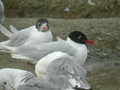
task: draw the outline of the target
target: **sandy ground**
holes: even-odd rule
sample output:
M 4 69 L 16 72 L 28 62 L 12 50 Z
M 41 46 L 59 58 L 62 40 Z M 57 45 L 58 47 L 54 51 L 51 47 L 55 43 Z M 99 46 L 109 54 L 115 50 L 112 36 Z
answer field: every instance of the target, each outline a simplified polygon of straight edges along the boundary
M 113 18 L 115 19 L 109 18 L 111 19 L 88 19 L 72 20 L 54 19 L 49 19 L 51 27 L 51 29 L 54 34 L 54 36 L 56 36 L 58 35 L 64 38 L 65 38 L 67 34 L 71 31 L 76 30 L 80 30 L 88 35 L 89 38 L 95 40 L 98 44 L 95 46 L 88 46 L 90 51 L 88 57 L 85 67 L 88 72 L 88 80 L 91 85 L 92 85 L 93 89 L 94 90 L 120 90 L 120 67 L 120 61 L 119 42 L 113 44 L 114 40 L 118 40 L 119 36 L 120 38 L 119 27 L 120 22 L 119 18 Z M 26 69 L 24 61 L 12 59 L 9 54 L 1 53 L 0 54 L 0 68 L 13 68 Z M 7 18 L 4 24 L 7 26 L 11 24 L 18 28 L 18 29 L 22 29 L 23 28 L 31 25 L 34 24 L 37 19 L 35 18 L 32 19 L 28 18 Z M 6 40 L 7 38 L 0 33 L 0 41 Z M 34 72 L 34 65 L 31 65 L 30 71 Z M 111 41 L 110 43 L 109 39 L 111 39 L 111 36 L 109 38 L 109 35 L 112 35 L 113 37 L 113 42 Z M 106 33 L 111 33 L 107 36 L 107 34 Z M 106 43 L 109 43 L 109 45 L 106 45 Z M 100 37 L 100 41 L 99 39 Z M 103 44 L 102 42 L 103 40 Z M 119 23 L 116 23 L 117 22 Z M 93 29 L 90 29 L 91 28 Z

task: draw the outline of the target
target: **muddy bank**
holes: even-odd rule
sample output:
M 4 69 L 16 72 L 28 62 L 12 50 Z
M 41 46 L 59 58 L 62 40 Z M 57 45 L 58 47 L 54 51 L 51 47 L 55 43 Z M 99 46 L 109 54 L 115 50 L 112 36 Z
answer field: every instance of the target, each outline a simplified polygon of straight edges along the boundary
M 120 0 L 91 0 L 97 5 L 93 6 L 88 5 L 88 0 L 3 0 L 3 1 L 5 5 L 5 12 L 7 17 L 38 17 L 42 16 L 49 17 L 63 18 L 67 16 L 67 17 L 72 18 L 97 18 L 114 17 L 120 17 L 120 11 L 119 13 L 120 7 Z M 70 10 L 69 14 L 65 13 L 64 10 L 66 7 L 70 8 Z

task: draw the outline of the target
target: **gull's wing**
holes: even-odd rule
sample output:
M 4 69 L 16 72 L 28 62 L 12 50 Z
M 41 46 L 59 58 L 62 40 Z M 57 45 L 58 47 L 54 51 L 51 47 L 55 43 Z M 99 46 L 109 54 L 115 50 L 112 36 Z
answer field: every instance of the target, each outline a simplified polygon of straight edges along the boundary
M 15 57 L 13 56 L 18 55 L 22 56 L 27 57 L 32 60 L 36 62 L 37 61 L 43 57 L 49 54 L 50 53 L 57 51 L 61 51 L 69 54 L 71 55 L 75 54 L 72 52 L 75 52 L 75 49 L 71 47 L 68 43 L 65 42 L 67 41 L 62 40 L 56 41 L 55 41 L 47 43 L 46 43 L 39 45 L 33 46 L 35 45 L 31 46 L 33 45 L 26 45 L 16 48 L 15 53 L 11 55 L 15 58 Z
M 9 43 L 7 43 L 7 47 L 8 46 L 14 47 L 22 45 L 29 39 L 30 35 L 30 31 L 17 31 L 19 32 L 12 33 L 12 34 L 9 39 Z
M 12 25 L 9 26 L 11 32 L 14 33 L 19 31 Z
M 30 26 L 26 28 L 20 30 L 21 32 L 28 31 L 36 30 L 36 29 L 35 25 L 31 25 L 33 26 Z
M 19 86 L 18 85 L 17 90 L 42 90 L 34 86 L 28 85 L 23 85 L 25 84 Z
M 27 42 L 29 42 L 29 33 L 31 32 L 25 31 L 23 32 L 17 32 L 12 35 L 7 41 L 4 41 L 0 42 L 0 52 L 2 52 L 11 53 L 14 49 L 14 48 L 22 45 L 26 43 Z
M 82 66 L 78 64 L 74 57 L 71 56 L 65 53 L 67 55 L 64 55 L 59 58 L 55 60 L 50 64 L 48 68 L 48 72 L 52 73 L 50 72 L 54 73 L 53 72 L 56 74 L 59 74 L 59 76 L 61 72 L 63 75 L 63 73 L 69 76 L 69 75 L 73 75 L 71 76 L 75 77 L 73 76 L 77 77 L 75 76 L 81 77 L 86 76 L 86 71 Z
M 5 17 L 4 14 L 4 6 L 2 1 L 0 0 L 0 23 L 2 23 L 3 22 Z
M 42 79 L 44 78 L 34 78 L 30 80 L 26 83 L 22 85 L 18 86 L 17 90 L 60 90 L 48 80 L 46 78 Z
M 12 34 L 9 30 L 2 25 L 0 23 L 0 32 L 6 36 L 6 37 L 10 38 Z
M 68 55 L 69 56 L 64 56 L 52 62 L 48 67 L 48 71 L 47 71 L 49 76 L 52 77 L 53 75 L 53 81 L 55 76 L 57 76 L 60 80 L 62 76 L 63 77 L 65 78 L 63 79 L 67 79 L 71 81 L 70 82 L 74 88 L 75 87 L 78 86 L 80 88 L 89 89 L 91 88 L 86 79 L 86 72 L 84 68 L 76 63 L 76 60 L 73 59 L 76 59 L 72 57 Z M 60 85 L 62 86 L 63 83 L 59 84 L 57 85 Z M 69 83 L 65 83 L 63 84 L 67 84 Z M 57 83 L 56 81 L 53 82 Z M 54 76 L 53 74 L 54 72 Z
M 23 45 L 29 38 L 29 33 L 31 32 L 25 31 L 23 32 L 17 32 L 12 35 L 10 39 L 10 43 L 9 41 L 8 46 L 13 46 L 11 47 Z
M 24 45 L 23 44 L 28 40 L 29 36 L 30 30 L 25 30 L 13 33 L 11 32 L 2 25 L 0 23 L 0 32 L 4 33 L 3 34 L 9 38 L 9 42 L 4 45 L 15 47 L 14 46 Z M 2 42 L 1 41 L 1 43 L 2 43 Z
M 29 42 L 30 41 L 26 41 L 29 39 L 31 31 L 34 29 L 34 26 L 31 26 L 31 27 L 23 29 L 12 34 L 12 36 L 10 38 L 10 43 L 9 41 L 8 46 L 13 46 L 11 47 L 23 45 L 25 42 Z M 15 30 L 14 29 L 14 31 L 15 31 Z

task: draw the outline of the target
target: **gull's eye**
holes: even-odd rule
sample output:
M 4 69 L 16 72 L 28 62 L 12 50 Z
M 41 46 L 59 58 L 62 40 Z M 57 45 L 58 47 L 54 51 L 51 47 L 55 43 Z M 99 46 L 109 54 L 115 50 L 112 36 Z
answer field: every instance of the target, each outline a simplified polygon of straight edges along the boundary
M 41 26 L 41 23 L 38 23 L 38 26 Z

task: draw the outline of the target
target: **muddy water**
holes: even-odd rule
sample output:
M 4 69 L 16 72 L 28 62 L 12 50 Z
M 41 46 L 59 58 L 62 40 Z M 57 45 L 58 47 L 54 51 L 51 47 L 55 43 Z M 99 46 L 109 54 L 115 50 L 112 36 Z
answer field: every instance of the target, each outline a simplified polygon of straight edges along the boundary
M 88 76 L 89 84 L 90 82 L 93 88 L 93 90 L 120 90 L 120 76 L 119 78 L 120 74 L 120 54 L 118 53 L 113 53 L 111 50 L 107 49 L 93 49 L 89 55 L 87 61 L 86 65 L 85 66 L 88 71 Z

